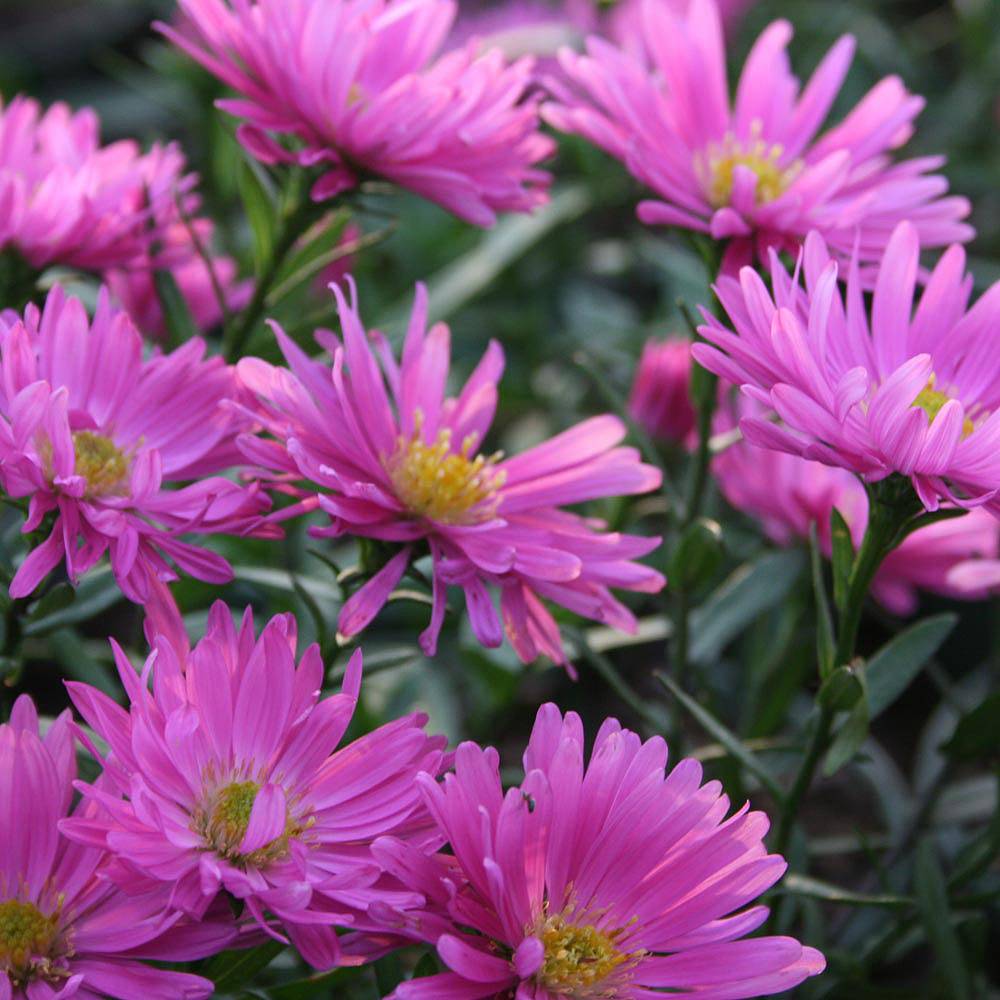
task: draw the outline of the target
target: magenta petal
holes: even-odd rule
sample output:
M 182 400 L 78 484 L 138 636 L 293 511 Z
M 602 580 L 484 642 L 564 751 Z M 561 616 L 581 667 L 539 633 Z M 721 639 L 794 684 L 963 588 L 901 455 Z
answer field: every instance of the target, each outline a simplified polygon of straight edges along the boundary
M 285 832 L 287 817 L 287 806 L 285 793 L 281 787 L 275 784 L 266 784 L 260 788 L 256 795 L 245 834 L 238 849 L 241 854 L 249 854 L 262 848 L 276 840 Z

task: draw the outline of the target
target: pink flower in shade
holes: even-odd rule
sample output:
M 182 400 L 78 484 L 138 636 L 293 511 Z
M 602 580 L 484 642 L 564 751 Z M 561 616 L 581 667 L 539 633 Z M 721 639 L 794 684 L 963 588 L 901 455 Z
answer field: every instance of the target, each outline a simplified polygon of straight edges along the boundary
M 425 914 L 382 913 L 386 923 L 433 944 L 449 972 L 400 984 L 393 996 L 399 1000 L 494 1000 L 516 996 L 525 1000 L 644 1000 L 665 995 L 713 1000 L 734 1000 L 784 992 L 824 969 L 823 955 L 789 937 L 742 938 L 765 922 L 767 907 L 749 905 L 783 875 L 786 861 L 765 851 L 768 817 L 745 807 L 726 819 L 730 804 L 717 781 L 702 785 L 702 768 L 695 760 L 683 759 L 666 776 L 667 746 L 658 736 L 645 742 L 609 718 L 600 729 L 586 767 L 582 726 L 577 716 L 547 704 L 540 709 L 524 759 L 525 780 L 503 793 L 497 752 L 467 742 L 457 749 L 455 772 L 439 783 L 427 774 L 419 779 L 428 806 L 451 847 L 451 854 L 423 855 L 399 840 L 385 837 L 374 846 L 384 865 L 428 900 Z
M 197 328 L 206 332 L 222 324 L 225 312 L 237 312 L 248 303 L 252 293 L 252 282 L 237 280 L 237 264 L 230 257 L 218 256 L 203 257 L 195 245 L 191 231 L 180 221 L 162 236 L 164 251 L 176 263 L 168 268 Z M 153 340 L 164 340 L 168 331 L 154 275 L 158 263 L 152 256 L 126 267 L 105 272 L 105 281 L 114 298 L 125 310 L 142 333 Z M 213 225 L 206 218 L 191 221 L 200 247 L 207 248 L 211 245 Z
M 47 538 L 31 551 L 15 575 L 10 588 L 11 596 L 26 597 L 62 560 L 75 581 L 108 552 L 117 581 L 128 598 L 143 603 L 149 596 L 152 579 L 176 579 L 167 559 L 197 578 L 216 583 L 228 582 L 233 573 L 223 557 L 180 540 L 180 534 L 241 531 L 258 522 L 269 501 L 257 487 L 247 488 L 211 473 L 238 461 L 233 438 L 244 426 L 239 414 L 221 404 L 238 390 L 232 372 L 219 358 L 205 359 L 205 343 L 196 339 L 170 354 L 143 359 L 143 342 L 126 314 L 114 308 L 103 290 L 92 324 L 82 304 L 54 288 L 42 312 L 30 305 L 21 319 L 0 318 L 0 482 L 8 496 L 30 499 L 24 533 L 51 527 Z M 168 490 L 165 484 L 192 481 L 190 485 Z
M 783 547 L 809 538 L 811 524 L 815 524 L 819 546 L 828 558 L 831 552 L 830 520 L 833 509 L 839 510 L 850 528 L 856 549 L 860 545 L 868 520 L 868 498 L 862 483 L 848 471 L 741 441 L 726 449 L 713 460 L 712 471 L 724 496 L 731 505 L 757 519 L 771 539 Z M 918 589 L 967 600 L 982 598 L 991 584 L 968 582 L 971 577 L 992 574 L 1000 583 L 1000 523 L 987 512 L 977 509 L 957 518 L 926 526 L 911 534 L 883 560 L 871 589 L 876 599 L 894 614 L 911 615 L 917 610 Z
M 691 344 L 688 340 L 672 339 L 659 341 L 650 339 L 646 344 L 637 367 L 629 400 L 629 410 L 632 417 L 654 438 L 676 444 L 689 444 L 696 427 L 696 414 L 690 397 L 691 357 Z
M 36 101 L 18 96 L 4 108 L 0 101 L 0 251 L 13 247 L 34 269 L 56 264 L 94 271 L 130 265 L 148 255 L 149 247 L 178 216 L 178 198 L 187 210 L 196 207 L 197 200 L 191 193 L 196 177 L 185 173 L 185 160 L 176 146 L 155 147 L 143 155 L 135 142 L 124 141 L 101 147 L 97 115 L 89 108 L 73 113 L 65 104 L 55 104 L 43 113 Z
M 344 635 L 356 635 L 376 616 L 405 571 L 418 542 L 426 542 L 433 558 L 434 592 L 430 626 L 419 639 L 426 654 L 433 655 L 444 617 L 447 585 L 462 586 L 475 635 L 486 646 L 499 646 L 505 631 L 518 656 L 531 662 L 540 652 L 563 664 L 566 660 L 558 628 L 542 599 L 628 631 L 635 628 L 634 616 L 609 592 L 612 587 L 656 593 L 665 583 L 661 574 L 633 560 L 654 550 L 660 540 L 602 532 L 602 524 L 559 508 L 599 498 L 644 493 L 660 485 L 660 471 L 640 463 L 636 450 L 617 446 L 626 433 L 621 421 L 611 416 L 593 418 L 509 460 L 479 453 L 494 416 L 504 359 L 495 341 L 457 397 L 445 397 L 450 351 L 449 328 L 439 323 L 427 331 L 427 295 L 420 285 L 399 366 L 382 334 L 364 332 L 353 286 L 350 304 L 335 286 L 344 342 L 322 332 L 316 337 L 333 355 L 333 368 L 310 359 L 275 326 L 290 371 L 250 357 L 239 362 L 238 375 L 259 400 L 259 418 L 276 442 L 243 435 L 240 441 L 247 458 L 292 480 L 307 480 L 302 502 L 279 516 L 321 507 L 332 519 L 330 528 L 313 528 L 314 534 L 336 537 L 348 534 L 402 544 L 398 554 L 343 605 L 338 625 Z M 503 626 L 490 596 L 490 587 L 499 588 Z
M 143 959 L 183 962 L 223 950 L 236 936 L 232 921 L 179 922 L 180 914 L 166 909 L 167 894 L 162 891 L 125 893 L 100 876 L 108 855 L 104 851 L 70 841 L 58 829 L 67 814 L 85 825 L 94 811 L 86 802 L 70 810 L 76 766 L 70 712 L 63 713 L 41 738 L 35 706 L 26 695 L 16 701 L 8 724 L 0 725 L 0 855 L 0 996 L 6 1000 L 46 1000 L 113 998 L 124 1000 L 194 1000 L 212 995 L 213 983 L 197 976 L 144 965 Z
M 795 252 L 810 229 L 819 231 L 842 260 L 850 255 L 856 241 L 864 265 L 879 260 L 895 223 L 908 218 L 916 225 L 925 247 L 970 239 L 974 231 L 961 221 L 970 211 L 966 198 L 942 197 L 948 186 L 943 176 L 929 173 L 942 165 L 941 157 L 927 157 L 893 163 L 889 155 L 909 138 L 922 103 L 895 76 L 880 81 L 844 120 L 816 138 L 846 75 L 854 51 L 854 39 L 845 36 L 833 47 L 802 92 L 784 53 L 793 29 L 786 21 L 776 21 L 759 38 L 746 63 L 731 106 L 727 86 L 724 42 L 718 9 L 712 0 L 693 0 L 683 15 L 661 0 L 643 0 L 644 39 L 655 68 L 599 39 L 590 39 L 587 56 L 564 51 L 561 65 L 574 84 L 552 80 L 556 101 L 544 108 L 544 117 L 558 129 L 581 134 L 625 163 L 630 171 L 663 200 L 641 202 L 638 215 L 645 223 L 674 225 L 704 233 L 728 244 L 724 266 L 728 271 L 771 248 Z
M 312 190 L 313 199 L 321 202 L 357 185 L 365 176 L 379 176 L 411 190 L 476 225 L 491 225 L 499 211 L 528 211 L 544 201 L 549 177 L 534 166 L 554 151 L 554 143 L 538 131 L 537 97 L 525 95 L 533 67 L 529 59 L 508 66 L 499 50 L 477 55 L 474 43 L 436 59 L 454 20 L 456 4 L 443 0 L 179 0 L 184 19 L 179 29 L 158 26 L 170 39 L 242 96 L 220 102 L 220 107 L 245 121 L 238 134 L 248 150 L 264 163 L 294 163 L 323 170 Z
M 351 720 L 361 684 L 361 651 L 350 660 L 341 694 L 318 700 L 325 670 L 316 645 L 309 647 L 296 667 L 296 622 L 290 614 L 274 617 L 255 641 L 252 613 L 248 610 L 238 631 L 227 606 L 218 601 L 211 609 L 206 637 L 186 653 L 175 635 L 158 636 L 140 676 L 116 645 L 115 660 L 130 702 L 127 711 L 87 684 L 68 683 L 76 709 L 109 746 L 102 786 L 77 786 L 96 809 L 85 821 L 68 821 L 67 835 L 114 852 L 107 877 L 126 886 L 170 885 L 170 903 L 199 919 L 223 890 L 240 900 L 255 923 L 279 940 L 290 940 L 307 961 L 319 967 L 356 962 L 372 950 L 362 936 L 338 938 L 334 927 L 364 928 L 367 908 L 376 901 L 395 906 L 413 905 L 419 897 L 384 883 L 382 870 L 370 854 L 370 841 L 385 833 L 402 837 L 422 851 L 440 843 L 414 781 L 417 772 L 437 773 L 443 762 L 444 739 L 426 736 L 423 716 L 410 714 L 337 749 Z
M 1000 282 L 967 309 L 973 280 L 964 273 L 965 253 L 953 245 L 938 262 L 914 311 L 913 305 L 920 251 L 916 228 L 905 222 L 894 231 L 879 270 L 868 318 L 856 259 L 849 270 L 846 297 L 838 290 L 838 266 L 819 234 L 809 234 L 800 261 L 805 288 L 773 256 L 771 271 L 773 295 L 753 269 L 742 269 L 738 279 L 722 276 L 716 290 L 736 332 L 710 316 L 700 332 L 711 343 L 693 346 L 694 359 L 777 412 L 784 424 L 776 424 L 759 415 L 745 416 L 740 425 L 751 442 L 849 469 L 875 482 L 896 473 L 909 479 L 927 510 L 936 510 L 942 501 L 965 507 L 981 505 L 1000 515 L 1000 364 L 996 336 L 1000 315 Z

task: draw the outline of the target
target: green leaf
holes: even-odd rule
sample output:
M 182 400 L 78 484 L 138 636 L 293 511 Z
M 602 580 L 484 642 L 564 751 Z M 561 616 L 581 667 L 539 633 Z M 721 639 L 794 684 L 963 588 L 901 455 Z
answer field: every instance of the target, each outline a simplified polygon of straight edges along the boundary
M 766 789 L 779 801 L 784 798 L 784 793 L 776 780 L 750 749 L 727 727 L 705 708 L 681 689 L 672 678 L 658 671 L 655 676 L 694 718 L 711 737 L 722 746 L 751 773 L 755 775 Z
M 691 591 L 708 584 L 717 571 L 723 556 L 721 527 L 716 521 L 705 518 L 699 518 L 686 529 L 674 549 L 667 570 L 671 586 L 676 590 Z
M 957 933 L 951 919 L 945 880 L 932 841 L 927 837 L 919 844 L 916 854 L 915 887 L 918 906 L 928 939 L 938 959 L 943 974 L 950 988 L 950 996 L 955 1000 L 971 1000 L 972 994 L 970 977 Z
M 341 968 L 308 977 L 267 989 L 267 994 L 270 1000 L 311 1000 L 332 987 L 346 985 L 359 979 L 368 974 L 365 968 Z
M 746 564 L 736 570 L 691 616 L 691 634 L 693 638 L 690 651 L 691 661 L 698 663 L 707 663 L 718 657 L 724 647 L 764 612 L 784 601 L 800 577 L 804 563 L 803 554 L 795 549 L 768 553 L 754 562 Z
M 42 619 L 63 610 L 71 605 L 76 600 L 76 591 L 68 582 L 60 582 L 54 586 L 31 607 L 29 617 L 33 620 Z
M 578 218 L 592 205 L 592 195 L 585 184 L 576 184 L 554 190 L 549 204 L 530 215 L 510 215 L 503 218 L 485 234 L 477 247 L 440 271 L 428 280 L 429 306 L 429 322 L 444 320 L 493 284 L 497 276 L 555 229 Z M 408 291 L 405 301 L 394 308 L 376 325 L 383 329 L 404 330 L 411 310 L 411 297 Z
M 856 703 L 837 733 L 824 760 L 823 773 L 828 777 L 832 776 L 854 757 L 868 735 L 870 721 L 867 698 L 861 698 Z
M 1000 691 L 988 696 L 981 704 L 960 719 L 951 738 L 942 748 L 953 759 L 963 761 L 982 759 L 993 760 L 1000 759 Z
M 76 589 L 76 599 L 72 604 L 32 620 L 25 625 L 23 633 L 27 636 L 36 636 L 45 635 L 55 630 L 86 621 L 102 613 L 119 601 L 124 599 L 109 566 L 104 564 L 87 575 Z
M 819 702 L 831 712 L 850 711 L 865 694 L 864 679 L 860 663 L 839 667 L 830 674 L 821 686 L 818 695 Z
M 939 649 L 957 622 L 957 616 L 953 613 L 944 613 L 923 620 L 908 628 L 896 636 L 868 661 L 866 672 L 870 718 L 875 719 L 895 702 Z
M 793 873 L 785 876 L 777 890 L 848 906 L 865 906 L 885 908 L 907 908 L 913 906 L 913 900 L 907 897 L 889 894 L 866 894 L 854 892 L 809 876 Z
M 812 521 L 809 534 L 811 571 L 817 619 L 817 652 L 820 676 L 827 677 L 833 667 L 835 658 L 835 642 L 832 618 L 823 573 L 823 563 L 818 543 L 816 523 Z
M 172 273 L 164 270 L 156 270 L 153 274 L 154 284 L 168 334 L 168 343 L 172 348 L 199 336 L 200 332 L 192 316 L 187 303 Z
M 227 951 L 209 961 L 202 973 L 212 980 L 218 993 L 233 993 L 256 977 L 264 969 L 287 947 L 278 941 L 269 941 L 253 949 Z
M 854 545 L 849 526 L 839 511 L 835 507 L 831 513 L 831 525 L 832 560 L 834 592 L 834 602 L 837 609 L 842 612 L 846 603 L 849 580 L 855 557 Z
M 255 272 L 259 276 L 273 254 L 277 219 L 277 208 L 274 198 L 266 189 L 256 164 L 243 159 L 238 175 L 239 190 L 243 205 L 253 236 L 253 245 Z

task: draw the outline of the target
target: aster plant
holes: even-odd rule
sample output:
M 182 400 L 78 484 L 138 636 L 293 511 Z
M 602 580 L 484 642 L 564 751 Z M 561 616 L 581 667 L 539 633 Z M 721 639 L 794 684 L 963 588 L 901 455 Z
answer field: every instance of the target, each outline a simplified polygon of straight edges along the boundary
M 52 17 L 47 0 L 5 0 L 0 62 L 0 1000 L 299 1000 L 746 1000 L 979 999 L 1000 989 L 990 949 L 999 913 L 996 646 L 989 601 L 1000 592 L 996 236 L 991 220 L 996 46 L 989 5 L 951 4 L 917 17 L 904 5 L 732 0 L 135 0 L 125 8 L 84 0 Z
M 427 291 L 419 286 L 399 364 L 382 336 L 365 332 L 353 284 L 350 301 L 334 286 L 344 339 L 319 336 L 334 358 L 332 368 L 310 359 L 279 329 L 275 331 L 291 371 L 248 358 L 237 366 L 241 382 L 258 400 L 257 414 L 274 441 L 244 435 L 239 440 L 247 459 L 292 480 L 307 479 L 311 485 L 289 487 L 303 499 L 277 516 L 320 509 L 330 516 L 330 528 L 312 528 L 313 534 L 337 537 L 347 534 L 399 544 L 399 551 L 342 606 L 338 630 L 347 637 L 359 633 L 372 621 L 404 574 L 418 544 L 426 544 L 433 559 L 432 621 L 419 640 L 426 654 L 433 655 L 443 621 L 448 585 L 462 587 L 473 631 L 484 646 L 499 646 L 504 634 L 525 662 L 543 654 L 560 663 L 568 663 L 560 632 L 543 599 L 628 631 L 636 629 L 634 615 L 611 594 L 612 587 L 656 593 L 663 585 L 662 574 L 633 560 L 652 551 L 660 540 L 603 532 L 603 526 L 563 510 L 564 506 L 598 498 L 648 492 L 660 485 L 660 472 L 641 462 L 636 450 L 621 446 L 625 425 L 613 416 L 596 417 L 512 458 L 481 451 L 496 408 L 504 358 L 500 345 L 494 342 L 456 398 L 446 396 L 451 334 L 443 323 L 427 327 Z M 500 592 L 500 616 L 493 605 L 490 590 Z

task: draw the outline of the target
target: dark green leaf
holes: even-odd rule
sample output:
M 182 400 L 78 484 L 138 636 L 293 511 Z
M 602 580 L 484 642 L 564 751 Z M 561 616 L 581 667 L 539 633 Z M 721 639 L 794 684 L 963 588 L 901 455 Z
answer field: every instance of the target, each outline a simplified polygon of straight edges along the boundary
M 56 629 L 86 621 L 105 611 L 114 604 L 124 599 L 109 566 L 104 565 L 87 575 L 76 589 L 76 599 L 72 604 L 29 622 L 24 626 L 24 634 L 28 636 L 44 635 Z
M 969 760 L 982 759 L 993 760 L 1000 759 L 1000 692 L 990 695 L 978 706 L 960 719 L 950 740 L 944 745 L 943 749 L 951 758 L 959 760 Z
M 819 702 L 831 712 L 850 711 L 865 693 L 865 687 L 860 664 L 838 667 L 829 675 L 821 686 L 818 695 Z
M 668 578 L 673 589 L 691 591 L 708 584 L 719 568 L 722 558 L 721 528 L 716 521 L 705 518 L 700 518 L 687 527 L 674 549 L 668 567 Z
M 906 908 L 913 905 L 913 900 L 903 896 L 888 894 L 866 894 L 854 892 L 809 876 L 793 873 L 786 875 L 780 884 L 779 890 L 843 905 L 891 908 Z
M 318 974 L 274 987 L 268 988 L 267 993 L 270 1000 L 314 1000 L 317 996 L 326 995 L 325 991 L 348 984 L 370 974 L 367 969 L 346 968 Z
M 42 619 L 66 608 L 73 603 L 76 598 L 76 592 L 70 584 L 65 582 L 60 582 L 54 586 L 41 598 L 37 601 L 31 609 L 29 616 L 32 620 Z
M 253 949 L 227 951 L 212 959 L 206 966 L 203 973 L 215 983 L 217 992 L 222 993 L 232 993 L 248 983 L 262 971 L 287 947 L 276 941 L 269 941 Z
M 870 721 L 867 698 L 858 700 L 838 731 L 828 751 L 824 762 L 823 771 L 827 777 L 832 776 L 854 757 L 868 735 Z
M 672 678 L 663 673 L 654 675 L 695 719 L 710 736 L 722 746 L 751 773 L 755 775 L 773 796 L 779 800 L 783 799 L 783 792 L 776 780 L 751 750 L 747 748 L 741 740 L 703 706 L 683 691 Z
M 935 655 L 957 622 L 957 616 L 952 613 L 945 613 L 925 619 L 908 628 L 895 637 L 869 660 L 866 671 L 870 717 L 874 719 L 887 709 L 905 690 L 931 658 Z
M 186 300 L 180 290 L 176 280 L 170 271 L 158 270 L 153 273 L 154 284 L 168 334 L 168 345 L 173 347 L 199 336 L 200 332 L 192 316 Z
M 755 562 L 746 564 L 736 570 L 691 616 L 691 634 L 693 638 L 690 651 L 691 660 L 698 663 L 707 663 L 718 657 L 724 647 L 761 614 L 780 603 L 786 598 L 800 576 L 804 565 L 803 554 L 795 550 L 768 553 Z
M 842 612 L 845 606 L 848 589 L 848 584 L 855 557 L 853 541 L 849 527 L 838 509 L 833 509 L 831 513 L 831 525 L 832 561 L 835 607 Z
M 258 173 L 259 167 L 245 160 L 241 164 L 238 176 L 240 194 L 253 237 L 253 244 L 255 271 L 259 275 L 273 253 L 277 216 L 277 208 L 273 198 L 266 189 Z
M 945 881 L 932 840 L 925 839 L 919 844 L 916 855 L 915 886 L 918 905 L 928 939 L 938 959 L 943 974 L 950 988 L 950 996 L 956 1000 L 971 1000 L 972 995 L 971 982 L 958 936 L 952 923 Z

